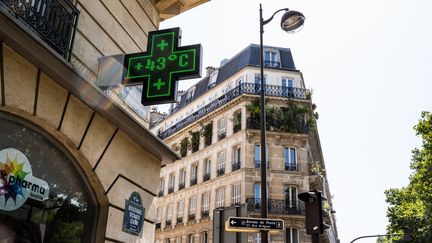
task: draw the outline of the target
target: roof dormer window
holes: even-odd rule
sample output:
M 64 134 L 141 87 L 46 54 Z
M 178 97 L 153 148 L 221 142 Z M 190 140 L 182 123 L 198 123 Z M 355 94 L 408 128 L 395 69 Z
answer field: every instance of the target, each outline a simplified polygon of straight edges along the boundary
M 186 99 L 186 103 L 190 103 L 192 101 L 196 87 L 194 86 L 192 87 L 188 90 Z
M 215 86 L 218 74 L 218 70 L 216 70 L 210 74 L 208 86 L 209 89 Z
M 274 50 L 265 50 L 264 53 L 264 66 L 269 67 L 280 67 L 280 63 L 279 52 Z

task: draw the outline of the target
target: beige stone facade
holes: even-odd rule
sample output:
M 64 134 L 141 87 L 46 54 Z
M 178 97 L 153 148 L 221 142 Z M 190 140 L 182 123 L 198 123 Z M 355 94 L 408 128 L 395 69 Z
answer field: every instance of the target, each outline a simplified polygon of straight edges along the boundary
M 218 79 L 216 86 L 210 86 L 212 74 L 202 80 L 205 84 L 199 83 L 186 91 L 186 98 L 196 90 L 206 90 L 185 103 L 181 101 L 174 107 L 174 112 L 151 129 L 157 134 L 171 147 L 181 154 L 182 141 L 186 138 L 192 139 L 192 132 L 200 132 L 198 151 L 194 151 L 192 142 L 188 143 L 186 155 L 179 160 L 162 168 L 157 205 L 158 210 L 155 242 L 160 243 L 170 242 L 183 243 L 202 243 L 213 242 L 213 218 L 215 209 L 238 204 L 247 205 L 247 217 L 260 217 L 259 204 L 260 195 L 256 191 L 261 181 L 260 169 L 256 164 L 256 146 L 260 144 L 260 129 L 250 125 L 251 112 L 247 107 L 259 97 L 255 91 L 255 78 L 259 73 L 259 68 L 246 65 L 223 79 Z M 269 242 L 311 242 L 310 236 L 306 234 L 304 204 L 296 198 L 298 194 L 314 189 L 322 190 L 329 199 L 329 208 L 332 208 L 331 197 L 323 170 L 313 172 L 310 166 L 316 162 L 323 168 L 324 164 L 317 131 L 312 129 L 307 132 L 282 132 L 271 131 L 275 128 L 268 128 L 266 133 L 269 165 L 267 173 L 269 208 L 269 218 L 279 218 L 284 220 L 286 230 L 277 234 L 271 234 Z M 287 77 L 299 91 L 307 93 L 300 71 L 274 68 L 265 68 L 266 83 L 275 90 L 281 90 L 281 79 Z M 326 221 L 331 221 L 332 227 L 321 236 L 323 242 L 336 242 L 337 236 L 334 218 L 331 214 Z M 268 106 L 286 106 L 287 99 L 280 93 L 276 95 L 267 95 Z M 205 124 L 212 124 L 211 144 L 207 146 L 203 135 Z M 287 168 L 287 157 L 283 154 L 290 149 L 295 152 L 294 166 Z M 308 106 L 312 105 L 310 97 L 291 98 L 294 102 Z M 244 50 L 225 65 L 237 65 L 240 57 L 244 56 Z M 257 234 L 247 233 L 247 242 L 258 242 Z M 224 135 L 219 136 L 221 123 L 222 118 L 227 122 Z M 223 200 L 217 197 L 219 189 L 224 190 Z M 235 122 L 236 114 L 240 114 L 241 125 Z M 224 73 L 227 67 L 221 67 L 214 72 Z M 210 194 L 209 206 L 205 201 L 206 193 Z M 221 152 L 226 154 L 222 162 L 218 156 Z M 190 200 L 196 200 L 193 206 L 194 210 L 190 210 Z M 206 161 L 211 161 L 210 170 L 206 170 Z M 183 200 L 184 206 L 179 209 L 178 202 Z M 182 170 L 187 172 L 184 180 L 181 174 Z M 242 90 L 252 86 L 251 92 Z M 194 166 L 198 167 L 196 175 L 192 175 L 195 170 Z M 215 104 L 215 102 L 225 102 L 221 105 Z M 240 185 L 239 192 L 234 185 Z M 224 170 L 222 174 L 219 170 L 222 166 Z M 175 124 L 182 124 L 179 129 Z
M 186 1 L 116 0 L 78 0 L 70 1 L 79 12 L 79 19 L 72 44 L 73 50 L 69 55 L 70 61 L 59 54 L 28 24 L 21 19 L 13 16 L 11 1 L 1 0 L 0 5 L 0 120 L 7 117 L 7 122 L 13 121 L 33 128 L 35 132 L 50 141 L 70 160 L 82 186 L 88 193 L 96 212 L 91 224 L 91 232 L 87 232 L 91 242 L 153 242 L 156 217 L 155 199 L 161 165 L 169 164 L 177 158 L 176 154 L 147 130 L 149 120 L 137 115 L 117 97 L 119 90 L 114 91 L 110 98 L 100 90 L 94 86 L 98 72 L 100 56 L 146 51 L 148 32 L 158 29 L 160 20 L 177 14 L 206 1 Z M 134 190 L 140 194 L 145 212 L 142 236 L 136 236 L 122 231 L 125 202 Z M 0 150 L 11 146 L 7 144 L 0 144 Z M 37 6 L 26 6 L 37 12 Z M 0 214 L 6 213 L 0 210 Z

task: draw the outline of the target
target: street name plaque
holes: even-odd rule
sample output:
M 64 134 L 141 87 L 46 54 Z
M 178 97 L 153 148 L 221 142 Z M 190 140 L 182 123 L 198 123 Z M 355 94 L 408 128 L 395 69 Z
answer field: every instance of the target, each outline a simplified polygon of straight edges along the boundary
M 238 217 L 230 217 L 226 222 L 225 226 L 225 230 L 231 232 L 258 232 L 261 230 L 267 230 L 271 232 L 271 233 L 281 231 L 279 230 L 284 230 L 284 221 L 279 219 L 252 218 Z
M 126 70 L 125 78 L 122 82 L 124 86 L 143 84 L 142 105 L 149 105 L 175 102 L 177 87 L 177 81 L 180 79 L 199 78 L 201 71 L 201 56 L 202 48 L 200 44 L 185 46 L 180 46 L 180 28 L 167 29 L 149 32 L 147 51 L 142 53 L 126 54 L 124 60 L 124 66 Z

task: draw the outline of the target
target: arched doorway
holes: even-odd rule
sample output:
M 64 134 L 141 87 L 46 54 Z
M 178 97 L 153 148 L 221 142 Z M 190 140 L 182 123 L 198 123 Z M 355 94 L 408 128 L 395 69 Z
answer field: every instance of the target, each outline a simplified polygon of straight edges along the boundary
M 4 236 L 0 236 L 0 241 L 8 233 L 9 237 L 22 238 L 31 242 L 95 242 L 98 220 L 99 215 L 98 202 L 76 160 L 58 140 L 54 139 L 40 128 L 23 119 L 7 113 L 0 112 L 0 231 Z

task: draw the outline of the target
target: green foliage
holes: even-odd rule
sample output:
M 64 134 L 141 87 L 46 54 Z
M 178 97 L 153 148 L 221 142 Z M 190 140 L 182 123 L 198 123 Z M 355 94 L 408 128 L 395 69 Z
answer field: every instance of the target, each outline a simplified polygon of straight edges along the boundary
M 62 222 L 58 225 L 58 229 L 50 241 L 51 242 L 55 242 L 74 243 L 80 243 L 81 241 L 81 237 L 83 233 L 84 229 L 84 226 L 82 222 L 77 221 L 74 221 L 70 222 Z
M 189 132 L 191 136 L 191 141 L 192 151 L 194 152 L 198 150 L 199 149 L 200 137 L 200 132 L 198 131 L 196 132 Z
M 183 158 L 184 157 L 187 155 L 187 150 L 189 146 L 190 143 L 189 138 L 190 137 L 186 137 L 182 139 L 180 143 L 180 154 Z
M 296 102 L 288 99 L 286 106 L 279 107 L 275 106 L 265 106 L 266 118 L 266 125 L 269 130 L 274 131 L 280 132 L 299 133 L 307 133 L 310 129 L 314 129 L 316 126 L 316 121 L 318 118 L 318 113 L 313 111 L 317 106 L 314 104 Z M 260 119 L 260 107 L 259 100 L 255 100 L 246 106 L 247 111 L 250 112 L 250 119 L 258 123 Z M 253 127 L 258 126 L 259 128 L 259 123 L 257 124 L 253 124 Z
M 419 243 L 432 242 L 432 113 L 428 112 L 423 112 L 418 124 L 414 127 L 417 136 L 421 136 L 422 140 L 422 148 L 412 150 L 412 157 L 411 168 L 413 172 L 410 176 L 410 183 L 405 187 L 398 189 L 390 189 L 385 191 L 386 202 L 390 204 L 387 211 L 387 215 L 389 222 L 387 229 L 388 233 L 394 234 L 403 232 L 402 228 L 407 225 L 411 230 L 413 238 L 412 242 Z M 403 242 L 401 237 L 394 237 L 392 242 Z

